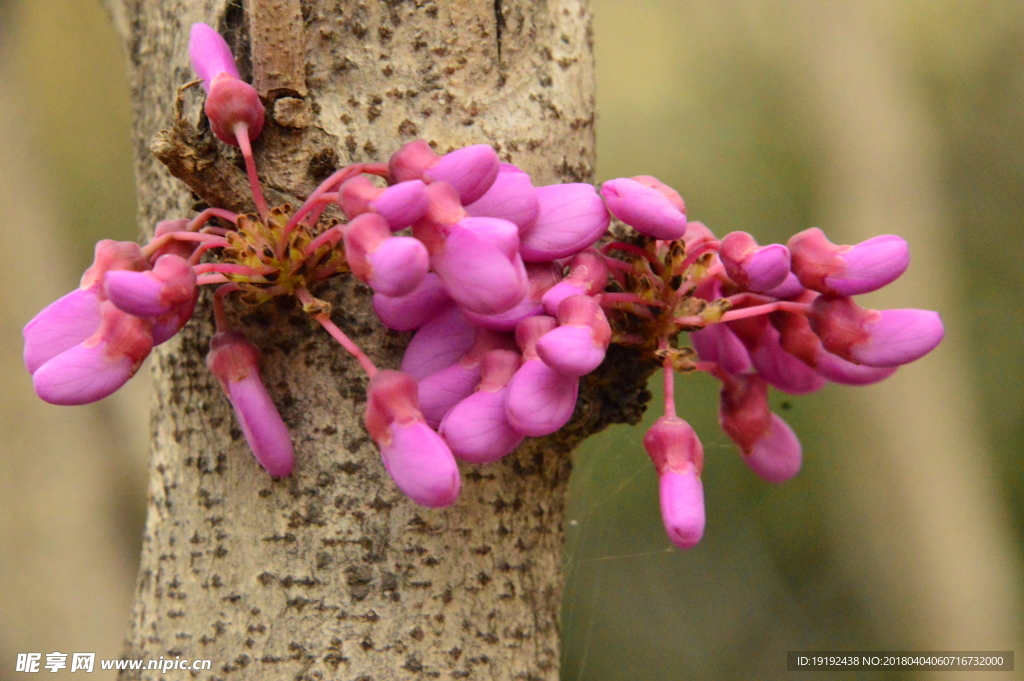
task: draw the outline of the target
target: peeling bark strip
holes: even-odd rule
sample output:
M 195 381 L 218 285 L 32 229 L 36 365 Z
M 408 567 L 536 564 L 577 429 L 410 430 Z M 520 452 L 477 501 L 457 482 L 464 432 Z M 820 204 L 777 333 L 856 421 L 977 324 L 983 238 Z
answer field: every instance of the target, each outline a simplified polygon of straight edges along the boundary
M 302 14 L 299 0 L 246 0 L 245 5 L 249 20 L 253 63 L 253 84 L 263 100 L 273 101 L 284 95 L 303 97 L 307 94 L 305 79 L 305 52 Z
M 357 367 L 298 308 L 286 303 L 237 310 L 239 326 L 263 351 L 263 376 L 293 435 L 298 463 L 290 479 L 271 480 L 253 460 L 225 400 L 202 361 L 213 329 L 201 311 L 185 331 L 155 354 L 156 388 L 148 516 L 135 606 L 126 657 L 212 659 L 211 679 L 558 679 L 563 500 L 572 446 L 609 423 L 638 420 L 644 401 L 647 372 L 626 351 L 611 352 L 603 370 L 585 379 L 575 420 L 555 437 L 531 441 L 499 464 L 463 467 L 464 490 L 455 507 L 433 511 L 415 506 L 394 488 L 361 424 L 365 381 Z M 255 150 L 271 197 L 300 197 L 341 163 L 382 160 L 413 137 L 424 137 L 442 152 L 468 144 L 490 142 L 504 159 L 529 171 L 538 183 L 591 180 L 593 164 L 593 86 L 590 15 L 580 0 L 436 2 L 302 0 L 300 38 L 308 115 L 303 121 L 274 108 Z M 185 51 L 190 23 L 237 24 L 237 5 L 223 0 L 107 0 L 115 16 L 125 17 L 134 97 L 139 202 L 143 228 L 187 212 L 197 196 L 235 208 L 249 203 L 247 194 L 230 197 L 244 183 L 235 153 L 213 140 L 200 115 L 201 99 L 194 89 L 184 94 L 184 119 L 174 127 L 174 93 L 191 76 Z M 385 331 L 370 312 L 367 288 L 349 278 L 316 293 L 334 304 L 334 320 L 384 367 L 395 367 L 409 335 Z M 280 25 L 267 24 L 251 16 L 246 23 L 256 32 L 250 53 L 257 74 Z M 271 65 L 266 91 L 294 89 L 277 103 L 301 95 L 290 67 Z M 292 12 L 299 3 L 251 0 L 250 8 Z M 153 146 L 184 184 L 150 154 L 150 139 L 166 128 Z M 124 679 L 163 679 L 157 672 L 124 672 Z M 499 71 L 497 53 L 499 26 L 503 62 Z

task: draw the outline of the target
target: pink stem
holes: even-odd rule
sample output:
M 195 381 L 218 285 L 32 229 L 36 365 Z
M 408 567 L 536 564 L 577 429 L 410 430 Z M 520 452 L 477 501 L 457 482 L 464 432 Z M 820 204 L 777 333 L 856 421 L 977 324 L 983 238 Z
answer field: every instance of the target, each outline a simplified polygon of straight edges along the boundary
M 230 245 L 227 241 L 222 239 L 220 242 L 208 241 L 204 241 L 192 254 L 189 259 L 189 264 L 194 266 L 198 264 L 205 252 L 213 248 L 225 248 Z
M 251 147 L 247 124 L 243 122 L 237 122 L 232 131 L 235 136 L 244 159 L 253 199 L 260 217 L 264 224 L 268 224 L 269 208 L 261 188 Z
M 243 265 L 230 263 L 205 263 L 192 267 L 197 275 L 202 274 L 211 273 L 231 274 L 255 277 L 261 277 L 274 271 L 274 268 L 257 269 Z
M 326 313 L 318 313 L 314 317 L 336 341 L 355 357 L 370 379 L 377 373 L 378 369 L 369 358 L 330 318 Z M 304 304 L 309 304 L 315 301 L 312 296 L 305 288 L 300 288 L 297 292 L 298 299 Z
M 223 299 L 225 295 L 240 289 L 235 283 L 227 283 L 219 287 L 215 292 L 213 304 L 214 309 L 215 323 L 217 332 L 224 332 L 230 330 L 230 325 L 225 312 Z
M 214 217 L 219 217 L 236 225 L 238 217 L 237 214 L 227 210 L 218 208 L 207 208 L 191 220 L 186 227 L 186 231 L 197 231 L 204 226 Z
M 337 200 L 339 193 L 337 192 L 327 192 L 319 197 L 316 207 L 308 214 L 307 224 L 316 225 L 325 208 L 332 202 Z
M 326 243 L 337 244 L 343 238 L 344 228 L 348 225 L 337 225 L 320 234 L 309 243 L 303 252 L 304 257 L 308 257 L 315 253 L 316 250 Z
M 676 411 L 674 395 L 674 371 L 671 358 L 666 357 L 663 363 L 664 380 L 664 393 L 665 415 L 669 417 L 676 417 Z M 668 345 L 667 340 L 662 338 L 659 343 L 659 347 L 663 350 L 668 350 Z
M 689 267 L 701 256 L 705 253 L 711 251 L 718 251 L 720 248 L 720 241 L 705 241 L 700 244 L 690 253 L 689 253 L 681 264 L 678 271 L 683 273 Z
M 207 248 L 228 246 L 228 242 L 220 236 L 209 234 L 198 233 L 191 231 L 177 231 L 164 234 L 154 239 L 142 247 L 142 252 L 147 258 L 171 241 L 191 241 L 208 243 L 215 242 Z
M 788 301 L 779 301 L 770 303 L 733 310 L 726 312 L 717 323 L 727 322 L 770 313 L 778 311 L 783 311 L 806 314 L 811 310 L 811 304 Z M 709 322 L 698 315 L 684 317 L 678 317 L 673 321 L 677 324 L 691 326 L 695 325 L 707 326 Z
M 221 274 L 205 274 L 197 277 L 197 285 L 203 285 L 222 284 L 228 282 L 227 278 Z
M 387 164 L 380 163 L 376 164 L 367 164 L 359 163 L 342 168 L 334 172 L 320 184 L 287 223 L 282 234 L 284 240 L 299 223 L 317 204 L 318 198 L 350 178 L 363 173 L 376 175 L 387 178 L 388 176 Z

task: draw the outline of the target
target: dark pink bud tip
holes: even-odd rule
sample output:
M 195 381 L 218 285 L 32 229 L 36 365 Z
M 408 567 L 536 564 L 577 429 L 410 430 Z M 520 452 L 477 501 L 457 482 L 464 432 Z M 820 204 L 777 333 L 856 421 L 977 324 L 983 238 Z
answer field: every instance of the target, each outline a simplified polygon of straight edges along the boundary
M 682 238 L 687 228 L 687 221 L 684 212 L 661 191 L 630 178 L 618 178 L 604 183 L 600 192 L 607 204 L 608 208 L 615 217 L 643 234 L 657 239 L 670 240 Z
M 265 119 L 265 110 L 257 92 L 252 86 L 227 73 L 221 73 L 213 79 L 204 109 L 210 123 L 211 129 L 221 141 L 234 146 L 240 146 L 235 135 L 236 126 L 241 124 L 245 126 L 249 139 L 253 140 L 260 136 Z
M 704 454 L 701 442 L 690 424 L 680 418 L 672 416 L 662 416 L 656 422 L 644 435 L 644 446 L 660 476 L 670 471 L 681 473 L 692 471 L 699 475 L 703 468 Z
M 699 475 L 692 469 L 685 472 L 666 471 L 660 478 L 659 487 L 660 504 L 663 521 L 667 535 L 674 545 L 682 549 L 692 548 L 701 540 L 705 527 L 705 513 L 703 488 Z
M 384 466 L 401 491 L 417 504 L 432 508 L 449 506 L 457 500 L 461 485 L 461 481 L 457 464 L 445 442 L 423 422 L 414 422 L 404 425 L 396 422 L 389 425 L 389 441 L 385 444 L 379 444 Z
M 189 52 L 193 69 L 202 81 L 203 88 L 208 92 L 214 78 L 221 73 L 225 73 L 237 79 L 239 74 L 230 48 L 222 36 L 206 23 L 196 23 L 191 26 L 189 45 Z
M 29 372 L 33 373 L 42 365 L 61 353 L 81 343 L 98 329 L 100 324 L 100 298 L 96 289 L 76 289 L 46 307 L 29 322 L 23 330 L 24 346 L 24 362 Z

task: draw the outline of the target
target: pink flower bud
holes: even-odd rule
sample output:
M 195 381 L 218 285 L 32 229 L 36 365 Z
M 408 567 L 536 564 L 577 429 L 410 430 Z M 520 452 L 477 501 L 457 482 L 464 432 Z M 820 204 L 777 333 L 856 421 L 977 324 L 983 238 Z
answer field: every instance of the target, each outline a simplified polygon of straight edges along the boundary
M 385 219 L 393 232 L 409 227 L 421 218 L 426 212 L 428 203 L 426 185 L 420 180 L 401 182 L 386 188 L 378 188 L 365 176 L 360 175 L 350 179 L 340 186 L 338 203 L 350 220 L 363 213 L 372 212 L 379 214 Z
M 505 312 L 494 315 L 482 315 L 466 310 L 467 317 L 476 324 L 485 328 L 497 331 L 514 331 L 519 322 L 528 317 L 544 313 L 544 309 L 541 300 L 544 295 L 557 281 L 559 274 L 559 268 L 553 263 L 526 263 L 526 269 L 528 281 L 528 293 L 516 306 Z
M 542 300 L 546 313 L 550 315 L 555 315 L 562 300 L 572 295 L 596 295 L 604 290 L 608 280 L 608 267 L 603 256 L 592 250 L 584 250 L 577 254 L 568 263 L 569 272 L 565 279 L 554 286 L 545 293 Z
M 803 361 L 828 380 L 845 385 L 865 385 L 877 382 L 891 375 L 896 371 L 896 367 L 878 368 L 852 363 L 826 351 L 817 335 L 813 331 L 806 316 L 802 314 L 783 312 L 771 314 L 771 322 L 780 331 L 780 341 L 784 350 Z
M 833 245 L 819 228 L 812 228 L 794 235 L 789 241 L 793 271 L 805 287 L 835 296 L 851 296 L 877 290 L 897 279 L 907 268 L 910 258 L 907 244 L 902 238 L 894 235 L 884 235 L 872 238 L 853 246 Z
M 471 323 L 457 306 L 452 305 L 422 325 L 413 337 L 405 351 L 401 365 L 401 370 L 418 380 L 455 363 L 473 346 L 476 336 L 476 326 Z
M 556 320 L 543 316 L 534 316 L 521 321 L 516 331 L 516 340 L 523 352 L 524 361 L 509 383 L 506 404 L 506 415 L 513 428 L 522 434 L 530 436 L 543 436 L 557 431 L 571 419 L 578 395 L 578 378 L 565 376 L 554 371 L 538 358 L 537 343 L 544 334 L 556 327 Z
M 410 237 L 393 237 L 385 219 L 378 214 L 365 213 L 355 218 L 344 231 L 345 254 L 354 275 L 371 286 L 377 292 L 394 298 L 410 294 L 421 284 L 428 270 L 429 258 L 426 249 L 420 241 Z
M 169 254 L 157 259 L 152 270 L 143 272 L 120 270 L 109 271 L 104 278 L 104 290 L 106 297 L 120 309 L 135 316 L 146 318 L 161 317 L 182 306 L 193 304 L 197 294 L 197 278 L 191 266 L 180 256 Z
M 182 241 L 173 239 L 155 251 L 149 258 L 154 261 L 161 256 L 167 254 L 174 254 L 187 260 L 195 251 L 200 243 L 191 241 Z M 154 233 L 154 240 L 166 234 L 187 230 L 190 220 L 182 218 L 161 221 L 157 223 Z
M 446 182 L 454 187 L 462 204 L 469 204 L 479 199 L 490 187 L 497 177 L 500 163 L 496 153 L 489 145 L 474 145 L 456 150 L 440 157 L 422 140 L 415 140 L 402 147 L 389 161 L 389 169 L 392 179 L 397 182 L 419 179 L 427 183 Z
M 805 363 L 787 352 L 781 347 L 779 332 L 769 324 L 768 319 L 762 315 L 739 320 L 727 322 L 729 327 L 741 340 L 749 353 L 751 361 L 759 374 L 774 387 L 790 394 L 804 394 L 816 391 L 824 386 L 826 380 Z
M 505 407 L 508 383 L 520 364 L 520 355 L 516 352 L 498 349 L 487 352 L 482 359 L 480 367 L 481 379 L 478 391 L 458 403 L 445 417 L 438 431 L 445 440 L 456 457 L 463 460 L 479 463 L 496 461 L 514 450 L 525 437 L 513 429 L 506 416 Z
M 377 373 L 371 380 L 367 390 L 366 426 L 368 431 L 380 449 L 384 466 L 399 488 L 416 503 L 428 507 L 441 507 L 450 505 L 456 501 L 461 485 L 461 480 L 456 462 L 444 441 L 424 423 L 418 407 L 416 382 L 408 374 L 384 370 Z
M 532 226 L 521 231 L 521 251 L 523 260 L 537 262 L 554 260 L 572 255 L 593 245 L 605 232 L 610 222 L 608 211 L 592 185 L 577 183 L 543 186 L 536 190 L 540 205 L 538 217 Z
M 518 253 L 518 231 L 514 224 L 504 220 L 489 218 L 465 218 L 452 226 L 442 250 L 432 255 L 431 264 L 450 296 L 461 306 L 470 311 L 485 315 L 493 315 L 508 311 L 522 301 L 528 291 L 528 280 L 523 262 Z
M 241 429 L 251 450 L 262 467 L 273 476 L 284 477 L 292 472 L 294 464 L 294 454 L 289 432 L 260 377 L 258 349 L 238 332 L 217 332 L 211 339 L 210 350 L 206 359 L 207 366 L 218 379 L 233 408 Z
M 786 300 L 794 298 L 798 296 L 806 290 L 794 274 L 791 271 L 783 282 L 777 287 L 761 292 L 770 297 L 782 300 Z
M 740 286 L 752 291 L 762 292 L 771 290 L 782 285 L 790 273 L 790 253 L 785 246 L 778 244 L 760 247 L 751 235 L 745 232 L 732 232 L 722 239 L 719 255 L 729 277 Z
M 705 516 L 702 486 L 700 476 L 703 466 L 703 448 L 696 434 L 688 423 L 678 417 L 662 416 L 645 434 L 644 445 L 655 466 L 660 479 L 659 487 L 662 516 L 666 531 L 671 541 L 680 548 L 690 548 L 697 544 L 702 537 L 705 525 Z
M 690 332 L 690 340 L 700 359 L 704 361 L 715 362 L 725 371 L 731 374 L 738 374 L 750 371 L 752 365 L 749 354 L 744 345 L 730 329 L 727 324 L 711 324 L 701 330 Z
M 877 311 L 859 307 L 850 298 L 821 296 L 814 301 L 809 320 L 812 328 L 819 337 L 826 350 L 848 361 L 873 367 L 893 367 L 915 361 L 934 349 L 942 339 L 944 330 L 940 316 L 936 312 L 914 309 L 904 309 Z
M 767 383 L 756 373 L 730 377 L 724 382 L 721 394 L 719 417 L 723 430 L 738 446 L 745 462 L 757 475 L 770 482 L 783 482 L 795 476 L 801 467 L 802 449 L 798 440 L 788 425 L 778 416 L 770 412 L 767 399 Z
M 424 214 L 413 226 L 413 236 L 423 242 L 432 256 L 444 250 L 445 241 L 453 225 L 468 216 L 460 201 L 459 197 L 455 189 L 447 183 L 439 182 L 426 185 L 427 208 Z
M 642 183 L 635 179 L 619 178 L 605 182 L 602 186 L 601 192 L 611 213 L 620 220 L 643 234 L 657 239 L 672 240 L 682 238 L 687 228 L 685 212 L 663 192 Z
M 376 314 L 388 328 L 400 331 L 411 331 L 419 328 L 430 319 L 436 316 L 452 303 L 451 299 L 445 291 L 436 274 L 428 272 L 421 283 L 410 293 L 404 296 L 396 297 L 385 296 L 378 293 L 373 296 L 372 306 Z
M 538 356 L 555 371 L 568 376 L 583 376 L 594 370 L 603 362 L 611 337 L 611 328 L 599 304 L 590 296 L 579 295 L 566 298 L 560 304 L 558 310 L 559 327 L 549 332 L 539 339 L 536 346 Z
M 209 93 L 212 81 L 218 74 L 225 73 L 234 78 L 240 78 L 234 58 L 229 46 L 221 35 L 206 23 L 196 23 L 191 26 L 189 45 L 189 53 L 193 69 L 201 80 L 204 90 Z
M 510 164 L 503 163 L 495 180 L 490 189 L 476 201 L 466 206 L 467 213 L 471 216 L 500 218 L 515 223 L 521 232 L 533 225 L 539 213 L 540 205 L 536 190 L 533 186 L 529 175 Z
M 83 341 L 52 357 L 33 372 L 33 385 L 38 396 L 51 404 L 64 405 L 79 405 L 93 402 L 112 394 L 133 376 L 152 348 L 151 322 L 130 315 L 119 310 L 107 300 L 99 305 L 100 324 L 94 333 Z
M 140 246 L 136 242 L 127 241 L 101 240 L 96 244 L 94 254 L 94 262 L 83 274 L 80 284 L 80 288 L 85 289 L 96 287 L 100 288 L 100 295 L 102 300 L 102 283 L 107 273 L 114 270 L 126 270 L 140 272 L 150 269 L 149 262 L 143 254 Z

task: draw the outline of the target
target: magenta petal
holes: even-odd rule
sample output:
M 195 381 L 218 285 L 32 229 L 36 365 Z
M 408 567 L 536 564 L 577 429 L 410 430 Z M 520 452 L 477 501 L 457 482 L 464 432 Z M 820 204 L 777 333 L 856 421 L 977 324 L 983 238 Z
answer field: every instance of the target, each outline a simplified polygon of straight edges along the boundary
M 544 294 L 541 300 L 546 314 L 553 316 L 557 313 L 558 305 L 566 298 L 573 295 L 588 295 L 589 293 L 586 283 L 564 280 L 555 285 Z
M 104 280 L 104 290 L 107 297 L 114 305 L 123 311 L 138 317 L 151 318 L 162 316 L 171 311 L 172 306 L 161 300 L 161 295 L 166 284 L 153 276 L 151 272 L 137 272 L 125 270 L 114 270 L 106 273 Z
M 837 356 L 822 350 L 816 358 L 815 370 L 829 381 L 845 385 L 869 385 L 880 381 L 892 375 L 899 367 L 874 367 L 852 363 Z
M 493 148 L 485 144 L 476 144 L 453 151 L 440 158 L 435 165 L 428 170 L 427 174 L 432 182 L 446 182 L 452 185 L 458 193 L 463 204 L 467 205 L 476 201 L 485 194 L 497 178 L 500 162 Z
M 79 344 L 65 351 L 46 362 L 33 373 L 33 383 L 36 394 L 45 401 L 57 405 L 83 405 L 105 398 L 125 384 L 136 373 L 137 365 L 131 358 L 121 355 L 107 358 L 107 341 L 102 341 L 92 348 Z
M 371 271 L 367 283 L 378 293 L 393 297 L 400 297 L 412 293 L 423 281 L 429 268 L 429 256 L 425 246 L 416 238 L 400 236 L 386 239 L 374 252 L 368 255 Z
M 459 305 L 479 314 L 492 315 L 508 311 L 521 302 L 528 292 L 528 280 L 524 265 L 515 250 L 518 239 L 516 227 L 508 221 L 486 218 L 467 218 L 452 226 L 442 252 L 433 257 L 432 264 L 448 293 Z
M 685 472 L 675 472 L 667 469 L 660 477 L 659 486 L 660 503 L 663 522 L 668 536 L 674 545 L 683 549 L 689 549 L 696 545 L 702 538 L 705 526 L 705 514 L 703 488 L 700 478 L 692 468 Z
M 273 476 L 282 477 L 291 474 L 294 464 L 294 455 L 290 434 L 258 373 L 254 371 L 239 381 L 228 382 L 226 386 L 230 400 L 242 431 L 251 450 L 262 467 Z
M 77 345 L 96 332 L 100 325 L 100 301 L 96 288 L 90 289 L 76 289 L 55 301 L 38 313 L 23 329 L 24 347 L 23 358 L 29 372 L 33 373 L 46 362 L 63 352 Z
M 466 310 L 465 313 L 472 322 L 484 328 L 496 331 L 514 331 L 519 322 L 528 317 L 543 314 L 544 309 L 541 304 L 527 296 L 514 307 L 505 312 L 494 315 L 482 315 Z
M 403 426 L 396 422 L 389 425 L 391 443 L 380 447 L 383 461 L 386 469 L 402 492 L 415 502 L 425 507 L 442 507 L 450 505 L 457 500 L 461 484 L 458 466 L 448 447 L 440 437 L 423 422 L 416 422 Z
M 610 217 L 607 209 L 591 184 L 570 183 L 537 188 L 540 209 L 536 222 L 520 234 L 521 242 L 520 251 L 524 260 L 530 262 L 544 262 L 572 255 L 592 245 L 604 234 L 610 223 Z
M 761 291 L 769 296 L 783 300 L 794 298 L 805 290 L 804 286 L 800 282 L 796 275 L 790 272 L 786 277 L 782 284 L 769 290 Z
M 571 419 L 578 395 L 578 379 L 557 373 L 538 359 L 524 362 L 509 383 L 506 407 L 506 414 L 512 427 L 522 434 L 536 437 L 550 434 L 560 429 Z
M 657 239 L 672 240 L 682 238 L 686 230 L 687 222 L 686 216 L 662 193 L 635 180 L 627 178 L 619 178 L 602 183 L 601 192 L 611 213 L 620 220 L 643 234 Z
M 762 292 L 771 290 L 784 284 L 790 272 L 790 253 L 786 246 L 779 244 L 772 244 L 759 248 L 751 254 L 743 266 L 748 282 L 748 288 L 753 291 Z
M 698 331 L 690 332 L 691 342 L 701 360 L 718 363 L 727 373 L 736 375 L 747 372 L 751 367 L 750 356 L 740 339 L 730 330 L 726 324 L 712 324 Z
M 189 45 L 189 53 L 193 68 L 199 78 L 203 81 L 202 86 L 208 93 L 213 78 L 220 73 L 226 73 L 235 78 L 240 78 L 231 50 L 222 36 L 209 25 L 202 23 L 196 23 L 191 26 Z
M 868 341 L 850 346 L 851 359 L 862 364 L 875 367 L 889 367 L 902 365 L 920 358 L 935 348 L 944 337 L 944 328 L 939 313 L 930 311 L 915 309 L 881 310 L 877 319 L 863 324 L 869 336 Z
M 420 411 L 430 428 L 437 428 L 445 416 L 454 406 L 473 393 L 480 381 L 480 372 L 479 367 L 468 368 L 457 362 L 418 381 Z
M 476 201 L 464 207 L 469 216 L 501 218 L 516 224 L 521 231 L 531 226 L 535 221 L 539 213 L 540 205 L 536 190 L 533 186 L 529 175 L 510 166 L 508 171 L 504 163 L 501 169 L 490 189 Z
M 387 222 L 392 232 L 398 231 L 410 226 L 422 217 L 427 210 L 428 199 L 425 185 L 420 179 L 398 183 L 389 187 L 378 197 L 370 202 L 371 207 L 379 213 Z
M 451 299 L 444 290 L 436 274 L 428 272 L 419 286 L 406 296 L 394 297 L 377 294 L 373 296 L 372 306 L 376 314 L 387 327 L 399 331 L 411 331 L 419 328 L 430 319 L 436 316 L 447 306 L 451 304 Z
M 908 266 L 910 261 L 909 249 L 905 240 L 895 235 L 881 235 L 857 244 L 840 256 L 845 265 L 845 271 L 840 275 L 825 277 L 825 283 L 830 294 L 842 296 L 851 296 L 871 292 L 883 287 L 901 276 Z
M 592 330 L 588 327 L 565 325 L 552 330 L 540 338 L 536 347 L 538 355 L 542 361 L 560 374 L 578 377 L 588 374 L 597 368 L 604 360 L 606 348 L 598 346 L 595 342 Z
M 495 392 L 481 391 L 474 393 L 456 405 L 442 421 L 439 432 L 448 444 L 454 456 L 462 460 L 478 463 L 493 462 L 512 452 L 522 441 L 525 436 L 513 429 L 506 416 L 505 405 L 507 389 L 503 388 Z
M 770 428 L 765 436 L 755 442 L 748 453 L 743 455 L 744 461 L 757 475 L 768 482 L 779 483 L 791 479 L 799 472 L 802 461 L 802 447 L 797 437 L 787 423 L 777 415 L 772 412 Z
M 790 394 L 807 394 L 818 390 L 824 386 L 826 380 L 822 376 L 804 362 L 787 352 L 781 347 L 779 332 L 769 324 L 764 330 L 757 348 L 750 352 L 751 360 L 758 373 L 773 387 Z
M 476 328 L 455 305 L 450 307 L 422 325 L 413 337 L 402 359 L 401 370 L 418 380 L 455 363 L 473 346 L 476 336 Z

